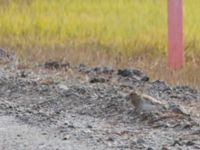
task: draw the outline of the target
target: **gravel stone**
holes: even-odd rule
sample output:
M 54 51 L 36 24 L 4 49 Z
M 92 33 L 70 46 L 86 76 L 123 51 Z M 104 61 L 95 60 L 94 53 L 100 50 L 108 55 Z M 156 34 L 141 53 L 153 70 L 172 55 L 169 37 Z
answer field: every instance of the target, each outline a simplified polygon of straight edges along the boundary
M 63 76 L 63 70 L 57 70 L 61 64 L 57 62 L 46 64 L 46 68 L 53 67 L 51 71 L 43 67 L 34 69 L 17 69 L 9 68 L 5 69 L 3 65 L 0 70 L 0 147 L 6 150 L 19 150 L 28 149 L 32 150 L 39 149 L 49 149 L 98 150 L 109 150 L 154 149 L 197 149 L 200 145 L 199 127 L 200 119 L 199 120 L 200 96 L 199 91 L 186 86 L 181 86 L 171 87 L 163 81 L 149 81 L 149 77 L 141 71 L 136 69 L 123 69 L 116 71 L 109 66 L 91 68 L 82 64 L 76 67 L 70 67 L 77 74 L 66 78 L 67 70 L 64 71 L 65 75 Z M 143 87 L 143 93 L 153 97 L 159 101 L 165 102 L 170 107 L 165 110 L 147 114 L 141 114 L 135 113 L 135 109 L 130 102 L 126 100 L 127 95 L 132 91 Z M 92 82 L 80 77 L 87 76 L 91 79 L 96 79 Z M 103 82 L 98 79 L 106 79 Z

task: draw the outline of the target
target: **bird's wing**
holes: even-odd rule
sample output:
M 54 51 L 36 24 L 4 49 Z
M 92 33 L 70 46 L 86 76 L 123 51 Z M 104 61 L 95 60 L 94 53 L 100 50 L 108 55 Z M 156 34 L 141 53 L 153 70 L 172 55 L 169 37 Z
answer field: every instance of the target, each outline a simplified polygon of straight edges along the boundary
M 143 98 L 147 100 L 152 102 L 153 103 L 162 105 L 165 104 L 151 96 L 144 94 L 143 95 L 142 94 Z

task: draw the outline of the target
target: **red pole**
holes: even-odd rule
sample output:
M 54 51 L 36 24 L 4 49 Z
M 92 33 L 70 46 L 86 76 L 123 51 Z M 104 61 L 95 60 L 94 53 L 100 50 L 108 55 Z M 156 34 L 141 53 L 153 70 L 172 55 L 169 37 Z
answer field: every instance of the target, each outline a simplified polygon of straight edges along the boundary
M 183 4 L 182 0 L 168 0 L 168 66 L 173 70 L 175 70 L 180 69 L 183 65 L 184 61 L 183 42 Z

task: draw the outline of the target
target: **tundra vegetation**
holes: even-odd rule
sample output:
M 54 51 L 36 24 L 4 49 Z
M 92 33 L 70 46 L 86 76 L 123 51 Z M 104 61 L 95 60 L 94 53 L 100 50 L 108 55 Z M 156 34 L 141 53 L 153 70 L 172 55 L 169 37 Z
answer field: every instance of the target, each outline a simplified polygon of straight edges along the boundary
M 162 79 L 172 84 L 183 84 L 198 87 L 200 80 L 199 75 L 200 71 L 200 57 L 199 52 L 200 44 L 200 22 L 199 14 L 200 0 L 184 0 L 184 36 L 185 58 L 185 64 L 183 69 L 175 72 L 170 71 L 166 66 L 167 36 L 167 0 L 83 0 L 0 0 L 0 46 L 7 49 L 15 50 L 21 63 L 28 65 L 35 63 L 42 63 L 50 59 L 68 61 L 74 64 L 81 63 L 93 66 L 100 65 L 107 65 L 117 67 L 135 67 L 143 69 L 154 79 Z

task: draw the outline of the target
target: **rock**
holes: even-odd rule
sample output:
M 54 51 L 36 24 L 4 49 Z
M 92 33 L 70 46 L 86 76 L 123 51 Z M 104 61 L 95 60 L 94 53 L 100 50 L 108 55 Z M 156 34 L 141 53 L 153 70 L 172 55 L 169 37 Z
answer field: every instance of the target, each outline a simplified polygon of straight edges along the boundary
M 71 138 L 70 137 L 69 135 L 65 135 L 65 136 L 61 139 L 65 141 Z
M 197 150 L 199 150 L 200 148 L 200 146 L 196 145 L 194 145 L 193 148 Z
M 112 142 L 114 142 L 114 138 L 110 137 L 107 139 L 107 141 Z
M 196 144 L 192 141 L 188 141 L 186 144 L 186 146 L 192 146 Z
M 49 61 L 45 63 L 44 66 L 46 69 L 51 69 L 49 70 L 57 69 L 55 70 L 62 69 L 67 69 L 71 66 L 70 65 L 69 63 L 64 63 L 64 64 L 60 62 L 56 61 Z
M 145 142 L 145 140 L 140 138 L 138 139 L 137 140 L 137 144 L 144 144 Z
M 169 91 L 170 94 L 171 90 L 169 86 L 163 81 L 159 80 L 157 80 L 152 82 L 153 89 L 158 91 L 167 92 Z
M 40 134 L 44 135 L 47 135 L 47 132 L 43 132 Z
M 27 72 L 24 70 L 19 70 L 21 71 L 17 72 L 17 76 L 19 76 L 21 78 L 26 78 L 28 76 L 28 72 Z
M 93 127 L 91 125 L 87 125 L 87 128 L 92 129 Z
M 59 84 L 58 87 L 60 89 L 64 91 L 68 91 L 69 90 L 69 86 L 68 88 L 67 86 L 63 84 Z
M 180 140 L 175 140 L 173 144 L 171 145 L 173 146 L 177 146 L 175 145 L 182 146 L 182 142 L 181 144 Z
M 95 77 L 89 80 L 91 81 L 88 82 L 93 83 L 103 83 L 108 82 L 108 79 L 102 78 L 98 77 L 100 78 Z
M 75 129 L 75 126 L 73 125 L 69 125 L 66 127 L 73 129 Z
M 136 79 L 142 81 L 149 81 L 149 77 L 141 71 L 140 71 L 136 69 L 131 69 L 133 70 L 129 69 L 121 69 L 123 70 L 119 69 L 117 74 L 120 76 L 125 77 Z
M 103 73 L 106 74 L 112 74 L 114 71 L 112 67 L 104 67 L 103 69 Z
M 122 69 L 118 70 L 118 75 L 122 76 L 123 77 L 132 77 L 132 72 L 129 70 L 127 69 L 121 70 Z
M 165 146 L 163 146 L 161 150 L 168 150 L 170 149 Z
M 59 69 L 60 65 L 60 63 L 56 61 L 49 61 L 45 63 L 44 66 L 46 69 Z
M 187 86 L 177 86 L 173 88 L 173 93 L 172 97 L 180 100 L 186 101 L 190 101 L 192 100 L 197 101 L 198 98 L 197 97 L 198 93 L 197 90 L 191 88 Z
M 111 68 L 113 67 L 106 67 L 108 66 L 104 67 L 98 67 L 90 68 L 82 64 L 80 64 L 78 68 L 79 68 L 79 71 L 85 73 L 95 75 L 101 75 L 102 74 L 106 75 L 110 75 L 115 71 Z
M 25 71 L 22 71 L 21 73 L 21 77 L 24 78 L 28 77 L 27 76 L 27 73 L 26 75 Z
M 150 78 L 147 76 L 145 76 L 141 78 L 141 81 L 147 82 L 147 80 L 148 82 Z
M 148 150 L 154 150 L 154 149 L 150 147 L 148 148 L 146 149 Z
M 197 94 L 197 90 L 195 89 L 193 89 L 188 86 L 177 86 L 173 88 L 173 90 L 179 93 L 183 93 L 182 92 L 186 93 Z
M 89 73 L 89 70 L 87 66 L 83 64 L 80 64 L 78 67 L 79 72 L 88 73 Z

